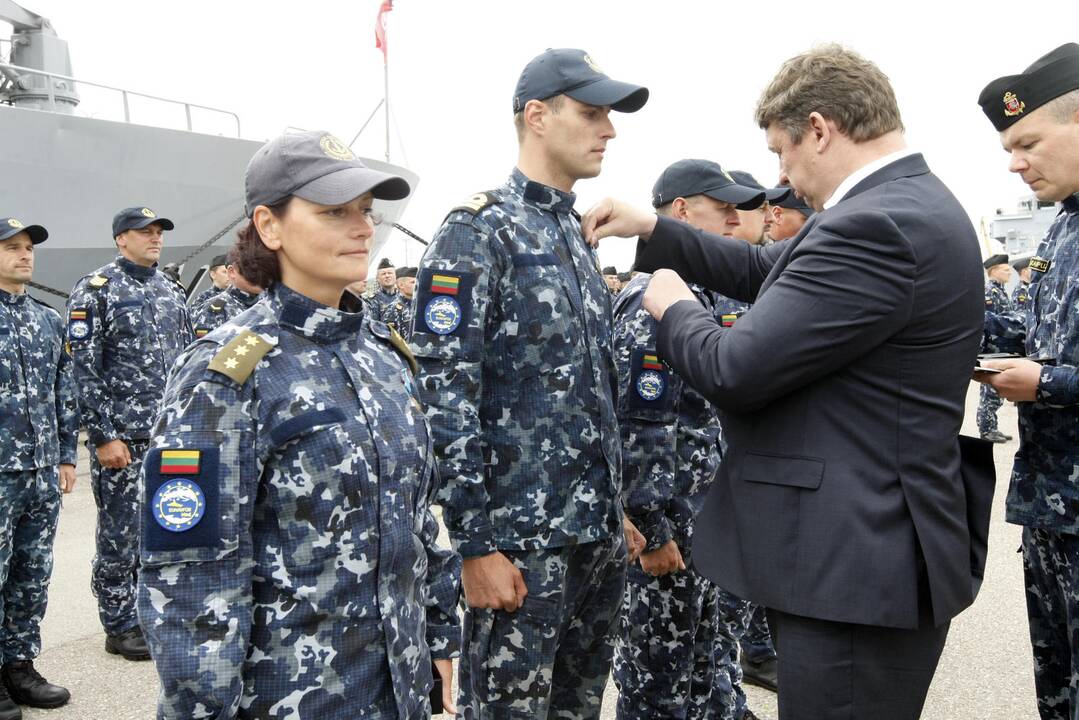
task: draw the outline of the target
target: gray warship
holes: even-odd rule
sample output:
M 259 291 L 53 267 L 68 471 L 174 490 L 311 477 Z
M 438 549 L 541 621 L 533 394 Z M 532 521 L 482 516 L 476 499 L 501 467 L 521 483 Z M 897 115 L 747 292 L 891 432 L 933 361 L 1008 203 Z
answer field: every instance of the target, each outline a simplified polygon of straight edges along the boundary
M 50 240 L 36 250 L 33 295 L 59 309 L 64 307 L 67 292 L 81 276 L 110 261 L 117 253 L 109 231 L 112 215 L 123 206 L 148 206 L 175 221 L 176 230 L 168 234 L 161 262 L 179 264 L 182 281 L 190 296 L 206 285 L 205 271 L 209 260 L 233 243 L 233 229 L 242 221 L 243 177 L 247 163 L 262 142 L 243 138 L 240 115 L 230 111 L 75 78 L 67 43 L 58 35 L 50 21 L 10 0 L 0 0 L 0 20 L 14 27 L 10 41 L 0 40 L 0 177 L 3 183 L 0 215 L 13 215 L 49 228 Z M 374 258 L 408 205 L 406 200 L 376 203 L 387 219 L 378 229 L 372 251 Z M 133 122 L 134 107 L 153 106 L 183 119 L 181 130 Z M 362 158 L 371 167 L 401 175 L 415 188 L 419 178 L 408 169 L 374 159 Z M 91 94 L 112 117 L 108 119 L 80 112 L 81 96 Z

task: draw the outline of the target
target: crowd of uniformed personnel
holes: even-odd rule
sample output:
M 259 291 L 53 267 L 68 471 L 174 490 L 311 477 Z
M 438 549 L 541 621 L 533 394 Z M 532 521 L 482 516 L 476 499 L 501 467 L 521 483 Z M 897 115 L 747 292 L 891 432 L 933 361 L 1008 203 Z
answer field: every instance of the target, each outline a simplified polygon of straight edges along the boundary
M 210 287 L 191 300 L 159 263 L 171 221 L 145 206 L 125 207 L 112 222 L 118 257 L 75 283 L 64 318 L 25 293 L 45 228 L 0 218 L 0 365 L 4 434 L 0 441 L 0 720 L 21 718 L 18 706 L 59 707 L 71 696 L 35 671 L 61 495 L 74 487 L 77 436 L 85 432 L 98 517 L 92 585 L 109 654 L 157 661 L 160 718 L 424 718 L 443 708 L 467 718 L 597 718 L 608 676 L 618 685 L 618 718 L 752 719 L 741 682 L 783 691 L 764 609 L 727 591 L 693 565 L 695 522 L 728 448 L 721 409 L 658 353 L 660 326 L 648 301 L 652 275 L 599 267 L 575 209 L 574 183 L 599 174 L 615 112 L 637 112 L 647 103 L 648 89 L 612 80 L 582 50 L 546 50 L 524 68 L 512 97 L 520 154 L 507 182 L 451 210 L 416 268 L 379 262 L 373 292 L 364 289 L 379 200 L 401 200 L 411 192 L 405 179 L 367 168 L 339 140 L 324 132 L 288 133 L 262 146 L 246 170 L 245 224 L 234 246 L 209 264 Z M 1079 617 L 1077 452 L 1079 435 L 1079 46 L 1066 44 L 1018 75 L 992 82 L 980 102 L 1038 197 L 1064 206 L 1034 258 L 1014 265 L 1022 280 L 1011 299 L 1003 291 L 1012 269 L 1005 255 L 987 259 L 985 349 L 1039 361 L 1002 360 L 986 375 L 977 423 L 985 439 L 1003 441 L 994 416 L 1001 397 L 1020 402 L 1020 437 L 1007 518 L 1025 526 L 1023 544 L 1039 707 L 1043 718 L 1075 718 L 1079 655 L 1073 618 Z M 665 168 L 650 191 L 654 213 L 707 233 L 762 247 L 802 237 L 828 203 L 807 204 L 796 183 L 770 187 L 708 159 L 681 159 Z M 693 283 L 688 289 L 723 334 L 754 310 L 750 303 Z M 439 546 L 433 505 L 440 506 L 452 550 Z M 805 717 L 796 705 L 780 703 L 783 718 Z M 459 659 L 455 699 L 451 659 Z

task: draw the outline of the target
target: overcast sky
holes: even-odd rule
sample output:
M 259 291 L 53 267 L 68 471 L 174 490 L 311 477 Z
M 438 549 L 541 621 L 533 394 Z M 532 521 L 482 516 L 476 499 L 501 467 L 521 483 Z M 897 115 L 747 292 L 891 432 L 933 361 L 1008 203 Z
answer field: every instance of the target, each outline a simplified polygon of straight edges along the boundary
M 511 107 L 512 90 L 523 65 L 547 47 L 582 47 L 614 78 L 649 86 L 652 99 L 638 114 L 613 114 L 618 136 L 609 145 L 601 177 L 577 184 L 579 212 L 608 193 L 646 206 L 654 179 L 670 162 L 687 157 L 711 158 L 729 169 L 748 169 L 767 185 L 776 182 L 777 162 L 751 118 L 757 97 L 785 59 L 820 42 L 839 41 L 875 61 L 894 82 L 911 146 L 924 152 L 930 166 L 957 195 L 976 223 L 999 207 L 1012 208 L 1027 187 L 1009 172 L 996 134 L 975 103 L 981 88 L 997 76 L 1015 73 L 1058 44 L 1078 39 L 1079 3 L 915 2 L 889 4 L 827 0 L 809 3 L 542 0 L 538 3 L 503 0 L 397 0 L 389 19 L 391 107 L 396 118 L 390 160 L 408 166 L 422 178 L 401 223 L 428 239 L 448 210 L 469 195 L 501 184 L 517 159 Z M 18 0 L 50 20 L 69 45 L 76 77 L 235 111 L 241 116 L 245 138 L 264 140 L 289 127 L 328 129 L 349 142 L 383 95 L 382 53 L 374 48 L 373 27 L 380 0 L 234 0 L 163 2 L 140 0 Z M 383 159 L 385 128 L 381 112 L 353 147 L 362 155 Z M 397 232 L 384 252 L 399 264 L 415 264 L 423 249 Z M 631 244 L 608 240 L 600 250 L 602 262 L 627 269 L 632 257 Z

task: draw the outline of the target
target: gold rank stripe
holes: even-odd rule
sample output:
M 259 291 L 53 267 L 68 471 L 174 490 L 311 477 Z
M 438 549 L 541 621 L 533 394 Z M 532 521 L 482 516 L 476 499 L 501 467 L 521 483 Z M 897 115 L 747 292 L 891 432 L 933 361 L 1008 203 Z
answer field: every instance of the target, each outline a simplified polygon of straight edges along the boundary
M 255 333 L 246 329 L 220 349 L 208 365 L 208 369 L 223 374 L 239 384 L 243 384 L 251 374 L 259 361 L 273 348 L 271 344 Z
M 83 320 L 87 318 L 87 311 L 83 310 L 73 310 L 70 314 L 70 319 L 75 320 Z

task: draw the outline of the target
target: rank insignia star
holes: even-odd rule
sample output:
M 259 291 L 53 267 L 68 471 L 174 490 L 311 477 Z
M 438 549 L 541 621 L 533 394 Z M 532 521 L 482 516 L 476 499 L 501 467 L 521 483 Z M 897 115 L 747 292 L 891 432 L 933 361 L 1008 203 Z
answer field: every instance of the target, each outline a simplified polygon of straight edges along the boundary
M 224 361 L 225 367 L 229 369 L 235 369 L 238 365 L 238 360 L 230 358 Z

